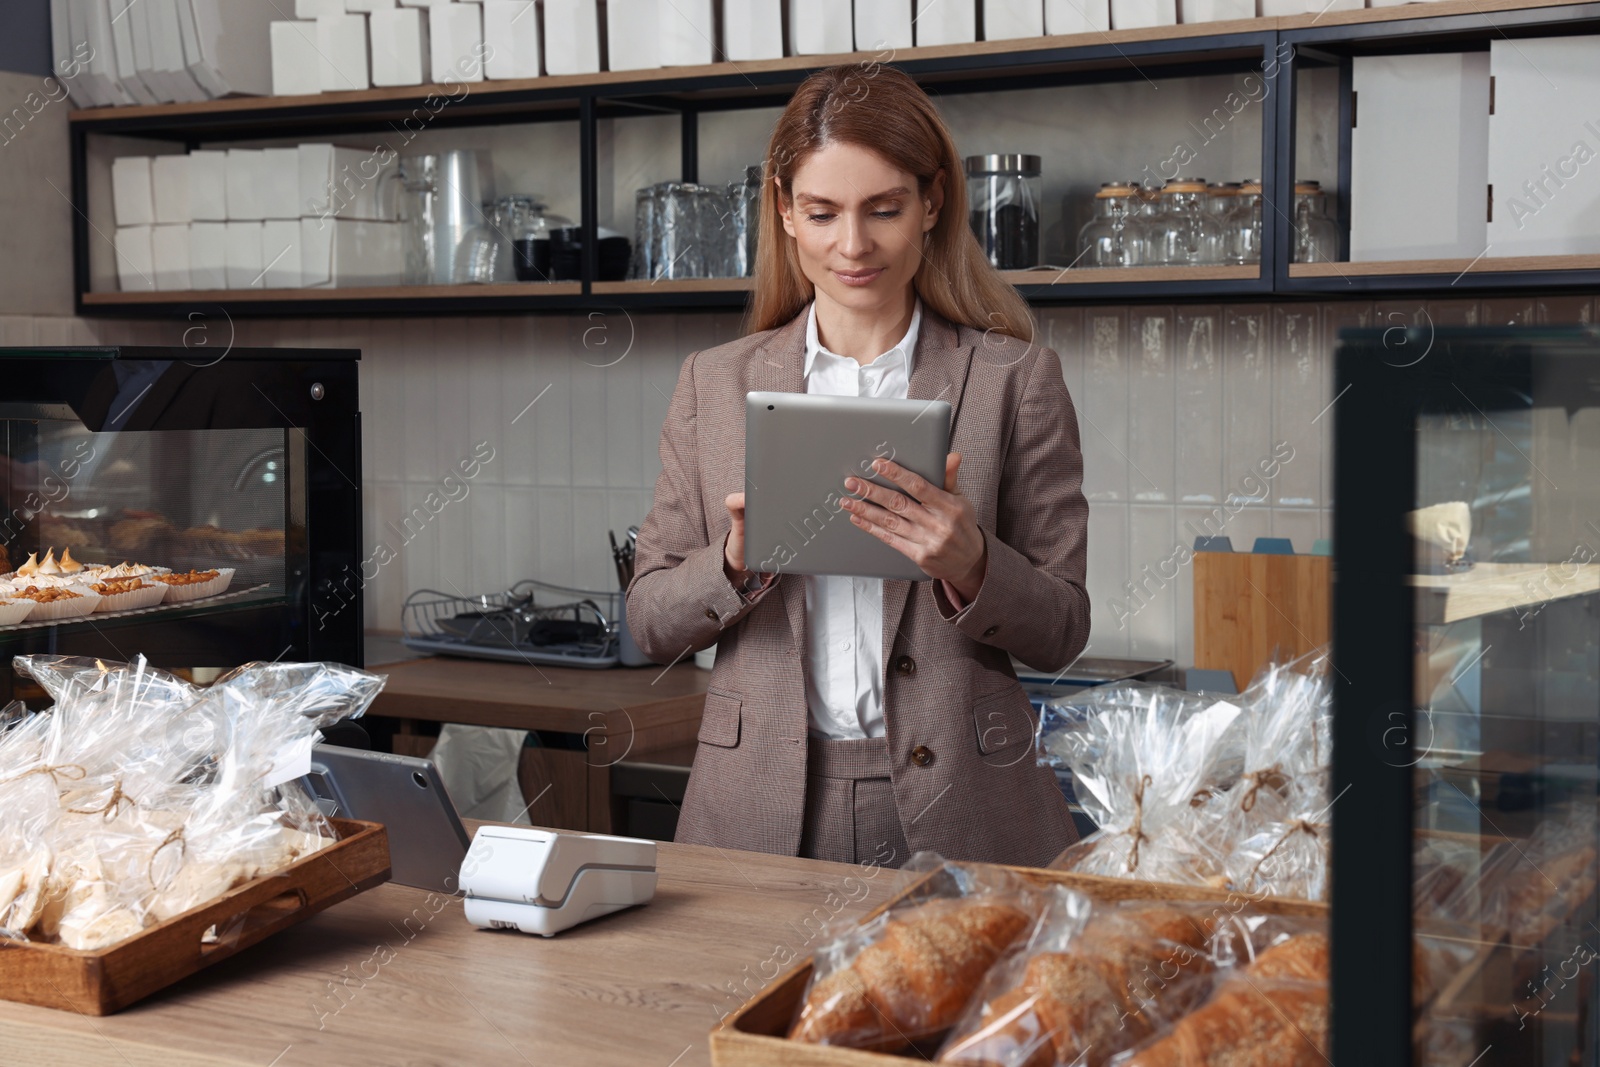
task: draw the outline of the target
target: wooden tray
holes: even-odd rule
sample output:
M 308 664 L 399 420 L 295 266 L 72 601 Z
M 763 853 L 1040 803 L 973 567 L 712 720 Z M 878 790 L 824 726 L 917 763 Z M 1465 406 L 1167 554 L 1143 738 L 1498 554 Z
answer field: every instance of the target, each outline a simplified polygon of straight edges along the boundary
M 390 880 L 390 861 L 386 829 L 380 824 L 333 818 L 337 842 L 278 871 L 245 884 L 212 901 L 146 929 L 131 938 L 104 949 L 85 951 L 59 945 L 0 941 L 0 999 L 94 1015 L 108 1015 L 307 918 L 328 907 Z M 213 926 L 219 938 L 210 944 L 201 940 Z
M 712 1067 L 889 1067 L 915 1061 L 903 1056 L 789 1041 L 786 1037 L 811 975 L 812 961 L 808 958 L 773 981 L 710 1032 Z M 1284 915 L 1326 917 L 1330 909 L 1327 903 L 1275 897 L 1258 898 L 1207 887 L 1145 882 L 1045 869 L 999 865 L 979 865 L 1000 867 L 1039 885 L 1063 885 L 1101 901 L 1142 900 L 1231 903 L 1245 900 L 1254 911 Z M 932 871 L 862 919 L 863 924 L 906 898 L 915 898 L 934 876 Z

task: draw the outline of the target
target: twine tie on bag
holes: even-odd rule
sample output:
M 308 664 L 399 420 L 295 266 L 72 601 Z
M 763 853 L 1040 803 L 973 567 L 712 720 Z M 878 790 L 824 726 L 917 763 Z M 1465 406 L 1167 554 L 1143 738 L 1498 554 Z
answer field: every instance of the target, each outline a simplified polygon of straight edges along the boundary
M 1311 823 L 1302 819 L 1295 822 L 1257 862 L 1252 870 L 1248 885 L 1254 885 L 1260 870 L 1264 863 L 1282 847 L 1295 833 L 1303 831 L 1315 839 L 1319 837 L 1316 827 Z
M 82 781 L 87 775 L 87 769 L 81 765 L 75 764 L 61 764 L 59 765 L 42 765 L 0 782 L 0 786 L 8 785 L 37 774 L 45 774 L 50 776 L 54 784 L 60 788 L 63 777 L 68 782 Z M 76 771 L 76 775 L 67 774 L 68 769 Z
M 184 837 L 184 828 L 180 826 L 168 834 L 164 839 L 151 853 L 147 866 L 147 878 L 153 885 L 155 882 L 153 870 L 155 859 L 168 845 L 176 843 L 179 847 L 181 857 L 186 855 L 186 843 Z
M 1145 791 L 1153 782 L 1151 775 L 1144 775 L 1134 793 L 1135 809 L 1133 823 L 1127 832 L 1133 836 L 1133 843 L 1128 858 L 1127 870 L 1130 874 L 1137 869 L 1141 842 L 1147 842 L 1151 839 L 1142 832 L 1143 806 Z
M 135 800 L 123 791 L 122 782 L 119 780 L 114 783 L 112 791 L 106 803 L 101 808 L 91 809 L 67 809 L 70 813 L 90 815 L 100 814 L 108 821 L 117 816 L 124 804 L 130 807 L 136 806 Z
M 1253 783 L 1247 791 L 1241 802 L 1241 810 L 1245 812 L 1252 811 L 1257 799 L 1257 794 L 1264 786 L 1270 786 L 1275 778 L 1282 777 L 1278 769 L 1275 765 L 1265 770 L 1253 772 L 1248 776 Z

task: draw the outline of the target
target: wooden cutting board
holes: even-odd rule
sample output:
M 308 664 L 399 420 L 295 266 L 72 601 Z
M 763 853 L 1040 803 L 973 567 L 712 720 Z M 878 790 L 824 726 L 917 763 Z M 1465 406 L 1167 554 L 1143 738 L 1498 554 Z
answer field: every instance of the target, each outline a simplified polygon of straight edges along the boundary
M 1243 690 L 1259 669 L 1271 661 L 1275 648 L 1295 657 L 1330 641 L 1331 622 L 1330 607 L 1331 556 L 1219 552 L 1200 552 L 1193 556 L 1195 667 L 1231 671 L 1237 686 Z

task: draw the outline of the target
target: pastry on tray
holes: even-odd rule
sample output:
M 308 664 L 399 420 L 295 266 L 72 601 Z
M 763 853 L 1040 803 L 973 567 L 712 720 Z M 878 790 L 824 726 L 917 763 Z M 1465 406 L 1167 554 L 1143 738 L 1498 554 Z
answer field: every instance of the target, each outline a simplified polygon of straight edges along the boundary
M 1200 1067 L 1221 1062 L 1238 1067 L 1326 1067 L 1329 1017 L 1328 996 L 1328 938 L 1322 933 L 1307 933 L 1294 936 L 1262 952 L 1252 963 L 1220 981 L 1209 1001 L 1177 1022 L 1171 1031 L 1127 1060 L 1124 1067 Z
M 12 583 L 12 591 L 7 595 L 13 599 L 24 599 L 34 602 L 35 606 L 27 617 L 29 621 L 49 621 L 80 617 L 92 613 L 101 597 L 86 587 L 49 584 L 38 584 L 25 579 L 18 579 Z
M 863 948 L 851 963 L 814 982 L 788 1037 L 815 1044 L 833 1044 L 896 1052 L 921 1037 L 945 1031 L 956 1022 L 985 973 L 1007 947 L 1027 929 L 1032 917 L 1013 903 L 982 897 L 934 900 L 911 908 L 889 919 L 879 940 Z
M 1153 1034 L 1156 1024 L 1150 1009 L 1173 1016 L 1192 1003 L 1193 979 L 1211 974 L 1212 965 L 1205 952 L 1211 924 L 1205 907 L 1188 909 L 1166 903 L 1137 901 L 1120 904 L 1098 904 L 1082 931 L 1058 950 L 1037 951 L 1022 964 L 1015 981 L 970 1015 L 938 1055 L 938 1062 L 1013 1067 L 1052 1067 L 1055 1063 L 1102 1067 L 1110 1058 Z
M 149 607 L 162 603 L 168 591 L 168 587 L 138 576 L 119 578 L 108 578 L 101 580 L 89 579 L 88 588 L 102 597 L 95 612 L 118 611 Z
M 148 579 L 162 584 L 167 587 L 163 603 L 190 601 L 217 595 L 226 590 L 235 572 L 234 568 L 220 568 L 208 570 L 191 570 L 187 572 L 152 573 Z

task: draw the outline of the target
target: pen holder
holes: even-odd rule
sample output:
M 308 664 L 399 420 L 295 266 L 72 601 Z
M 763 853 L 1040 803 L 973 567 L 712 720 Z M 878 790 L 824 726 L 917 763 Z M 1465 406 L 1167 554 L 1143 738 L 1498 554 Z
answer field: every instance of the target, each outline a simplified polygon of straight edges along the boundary
M 619 636 L 619 665 L 628 667 L 649 665 L 652 661 L 637 647 L 627 621 L 626 595 L 619 597 L 620 608 L 617 614 L 617 621 Z

